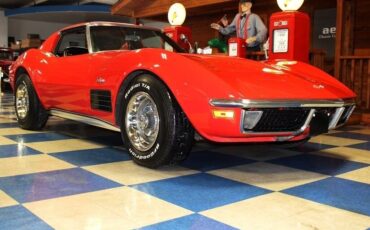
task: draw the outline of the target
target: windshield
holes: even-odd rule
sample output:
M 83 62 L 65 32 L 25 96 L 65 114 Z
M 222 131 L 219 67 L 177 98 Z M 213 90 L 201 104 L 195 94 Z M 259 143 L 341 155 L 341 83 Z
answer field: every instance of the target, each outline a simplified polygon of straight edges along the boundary
M 93 52 L 96 52 L 108 50 L 133 50 L 145 48 L 158 48 L 173 52 L 184 52 L 177 44 L 165 35 L 158 31 L 148 29 L 128 27 L 112 26 L 91 26 L 90 30 Z
M 0 60 L 12 60 L 12 56 L 11 52 L 3 50 L 0 50 Z

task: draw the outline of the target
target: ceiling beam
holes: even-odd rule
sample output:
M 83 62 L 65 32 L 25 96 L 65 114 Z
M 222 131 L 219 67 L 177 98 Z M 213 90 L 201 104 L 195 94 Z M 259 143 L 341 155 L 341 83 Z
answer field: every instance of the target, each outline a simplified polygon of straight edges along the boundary
M 181 0 L 183 1 L 177 0 L 154 0 L 150 1 L 134 0 L 121 0 L 115 4 L 112 8 L 112 13 L 115 14 L 128 16 L 138 18 L 142 18 L 156 16 L 160 15 L 167 14 L 169 8 L 173 3 L 180 2 L 189 10 L 206 6 L 222 4 L 230 2 L 231 3 L 236 1 L 234 0 Z
M 116 0 L 80 0 L 79 3 L 80 5 L 92 3 L 97 3 L 111 5 L 115 4 L 118 1 Z
M 23 7 L 28 7 L 37 5 L 48 1 L 49 0 L 30 0 L 32 1 L 28 1 L 30 2 L 22 6 Z
M 121 15 L 125 16 L 134 17 L 135 10 L 138 6 L 143 5 L 144 5 L 149 2 L 148 1 L 142 0 L 121 0 L 114 4 L 113 6 L 111 12 L 112 10 L 112 14 L 117 15 Z

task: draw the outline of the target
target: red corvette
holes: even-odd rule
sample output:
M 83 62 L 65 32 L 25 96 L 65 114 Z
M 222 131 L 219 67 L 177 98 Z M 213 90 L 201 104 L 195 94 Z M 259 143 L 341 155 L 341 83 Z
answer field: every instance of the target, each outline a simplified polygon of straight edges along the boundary
M 39 49 L 32 49 L 21 55 L 10 68 L 10 80 L 15 93 L 15 107 L 20 127 L 33 130 L 42 129 L 50 115 L 62 117 L 121 132 L 125 144 L 136 163 L 149 167 L 155 167 L 184 160 L 191 150 L 195 130 L 207 140 L 226 143 L 271 142 L 302 143 L 311 136 L 323 133 L 342 125 L 347 121 L 354 109 L 354 93 L 340 82 L 318 69 L 304 63 L 286 60 L 259 62 L 239 58 L 186 54 L 171 40 L 157 29 L 118 23 L 93 22 L 71 26 L 51 35 Z

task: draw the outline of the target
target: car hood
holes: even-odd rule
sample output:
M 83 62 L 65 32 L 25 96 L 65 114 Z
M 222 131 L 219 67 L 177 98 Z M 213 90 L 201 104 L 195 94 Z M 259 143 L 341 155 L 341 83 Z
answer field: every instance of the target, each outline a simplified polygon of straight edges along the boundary
M 228 85 L 235 89 L 240 94 L 235 97 L 254 99 L 324 99 L 352 98 L 356 95 L 349 89 L 337 80 L 326 73 L 314 67 L 304 63 L 293 61 L 283 61 L 259 62 L 251 60 L 224 56 L 196 55 L 183 54 L 183 56 L 203 66 L 220 78 Z

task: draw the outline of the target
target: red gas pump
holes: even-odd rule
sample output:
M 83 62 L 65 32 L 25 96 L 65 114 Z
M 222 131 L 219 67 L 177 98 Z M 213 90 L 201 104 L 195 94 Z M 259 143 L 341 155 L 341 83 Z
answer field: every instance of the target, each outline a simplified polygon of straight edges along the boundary
M 247 45 L 245 39 L 237 38 L 238 37 L 233 37 L 228 40 L 229 50 L 229 56 L 233 57 L 237 57 L 246 58 L 246 47 Z
M 173 40 L 181 47 L 187 51 L 189 51 L 191 47 L 190 45 L 192 41 L 192 33 L 190 28 L 189 27 L 181 26 L 170 26 L 165 28 L 164 27 L 163 31 L 165 34 Z
M 296 11 L 286 11 L 272 14 L 270 18 L 270 26 L 269 31 L 270 35 L 269 48 L 270 46 L 269 55 L 269 59 L 287 59 L 301 61 L 309 63 L 310 35 L 310 20 L 309 16 L 305 13 L 300 12 Z

